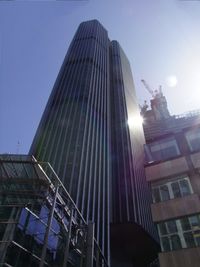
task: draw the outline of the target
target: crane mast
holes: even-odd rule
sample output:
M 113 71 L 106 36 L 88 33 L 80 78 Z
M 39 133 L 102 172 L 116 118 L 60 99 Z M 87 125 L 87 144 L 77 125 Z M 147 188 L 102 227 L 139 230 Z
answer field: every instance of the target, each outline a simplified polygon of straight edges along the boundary
M 152 97 L 151 101 L 150 99 L 151 105 L 151 109 L 153 113 L 156 120 L 158 120 L 168 118 L 170 117 L 170 114 L 167 107 L 167 102 L 165 97 L 162 92 L 162 88 L 160 85 L 158 90 L 152 90 L 144 79 L 141 80 L 141 81 L 145 87 Z M 146 100 L 141 108 L 141 112 L 142 114 L 146 114 L 148 106 L 146 102 Z
M 151 95 L 154 99 L 154 95 L 155 96 L 153 91 L 149 86 L 143 78 L 141 81 L 144 85 L 147 90 Z

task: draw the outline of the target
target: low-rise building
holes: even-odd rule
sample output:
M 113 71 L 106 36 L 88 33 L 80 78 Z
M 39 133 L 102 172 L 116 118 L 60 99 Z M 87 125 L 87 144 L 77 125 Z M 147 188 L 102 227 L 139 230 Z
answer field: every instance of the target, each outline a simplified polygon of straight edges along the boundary
M 144 130 L 146 142 L 145 148 L 146 156 L 146 162 L 145 166 L 146 178 L 150 185 L 152 194 L 152 203 L 151 208 L 153 220 L 157 227 L 162 251 L 159 256 L 160 267 L 200 267 L 200 111 L 190 112 L 180 116 L 170 116 L 164 117 L 162 115 L 157 118 L 152 109 L 144 114 Z M 166 110 L 168 105 L 165 105 Z

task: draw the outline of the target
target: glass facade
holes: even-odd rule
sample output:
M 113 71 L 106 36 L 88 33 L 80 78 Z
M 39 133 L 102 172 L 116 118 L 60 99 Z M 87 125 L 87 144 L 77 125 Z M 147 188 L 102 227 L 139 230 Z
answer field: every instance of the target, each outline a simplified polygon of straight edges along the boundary
M 0 262 L 2 266 L 9 266 L 22 267 L 28 266 L 32 267 L 57 266 L 77 266 L 81 267 L 85 266 L 88 259 L 86 255 L 88 248 L 88 226 L 77 208 L 50 165 L 45 163 L 38 163 L 33 157 L 27 156 L 0 156 L 0 169 L 1 173 L 0 186 Z M 91 258 L 94 252 L 94 266 L 108 266 L 93 236 L 92 237 L 94 246 L 94 250 L 90 252 Z
M 176 250 L 184 248 L 199 247 L 200 245 L 200 215 L 196 213 L 196 215 L 191 216 L 159 223 L 158 225 L 158 229 L 161 243 L 162 251 L 169 251 Z
M 109 165 L 110 159 L 109 128 L 110 119 L 109 108 L 109 39 L 106 31 L 98 21 L 94 20 L 85 23 L 81 23 L 70 46 L 60 71 L 39 126 L 30 151 L 38 160 L 50 162 L 50 163 L 57 173 L 87 222 L 91 221 L 95 221 L 95 235 L 101 248 L 109 259 L 109 227 L 110 223 L 109 198 L 109 191 L 111 170 Z
M 140 115 L 136 97 L 130 65 L 126 56 L 117 41 L 110 41 L 107 32 L 97 20 L 81 23 L 73 39 L 58 76 L 37 131 L 29 153 L 34 155 L 38 160 L 50 162 L 87 222 L 95 221 L 95 236 L 103 252 L 109 260 L 110 254 L 110 223 L 124 223 L 131 222 L 139 224 L 149 233 L 156 238 L 156 231 L 151 219 L 150 206 L 150 192 L 145 179 L 143 163 L 144 159 L 143 145 L 144 139 L 142 125 L 136 129 L 130 130 L 127 122 L 129 117 Z
M 144 163 L 144 154 L 143 149 L 144 139 L 142 125 L 134 121 L 135 118 L 140 117 L 131 70 L 129 62 L 121 47 L 116 41 L 112 41 L 110 48 L 110 58 L 111 100 L 111 138 L 112 160 L 112 213 L 111 222 L 136 222 L 144 227 L 148 231 L 155 234 L 154 229 L 149 227 L 152 221 L 151 216 L 147 209 L 150 202 L 150 192 L 146 182 L 143 165 Z M 133 119 L 133 128 L 129 127 L 128 122 L 129 118 Z

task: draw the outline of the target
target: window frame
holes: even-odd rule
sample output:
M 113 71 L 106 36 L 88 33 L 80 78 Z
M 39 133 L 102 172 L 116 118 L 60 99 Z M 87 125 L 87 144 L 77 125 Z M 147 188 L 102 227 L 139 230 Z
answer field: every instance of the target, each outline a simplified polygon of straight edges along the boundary
M 191 129 L 185 132 L 185 138 L 189 147 L 190 151 L 192 152 L 199 151 L 200 149 L 200 128 L 194 128 L 196 129 Z M 196 147 L 194 148 L 192 143 L 191 142 L 195 140 L 198 140 L 199 138 L 199 145 L 198 145 L 196 149 Z M 196 136 L 198 138 L 192 138 Z
M 181 218 L 174 220 L 166 221 L 158 223 L 157 226 L 160 240 L 161 246 L 163 252 L 168 251 L 178 250 L 184 248 L 200 247 L 200 214 L 196 214 L 196 215 L 189 216 Z M 179 248 L 175 248 L 175 244 L 173 244 L 173 237 L 176 237 L 174 236 L 178 236 L 181 245 Z M 187 219 L 189 223 L 189 228 L 185 230 L 184 229 L 182 222 L 183 219 Z M 173 222 L 176 226 L 176 231 L 172 231 L 170 232 L 169 226 L 169 222 Z M 192 225 L 192 217 L 196 217 L 198 222 L 198 225 L 194 227 Z M 166 242 L 167 239 L 170 247 L 169 250 L 166 250 L 166 244 L 163 243 L 163 242 L 167 243 Z M 189 246 L 189 238 L 187 241 L 187 237 L 191 236 L 191 242 Z M 167 230 L 163 232 L 161 229 L 165 229 Z
M 145 148 L 147 160 L 147 162 L 164 161 L 171 158 L 174 158 L 181 155 L 180 150 L 177 141 L 174 137 L 166 137 L 168 138 L 158 140 L 150 143 L 145 144 Z M 175 154 L 171 155 L 167 155 L 167 149 L 172 148 L 172 147 L 175 148 L 176 152 Z M 156 155 L 157 152 L 157 157 Z M 159 155 L 160 152 L 160 157 Z
M 190 195 L 194 193 L 192 187 L 191 183 L 190 182 L 190 177 L 187 175 L 185 175 L 181 177 L 177 177 L 176 179 L 166 181 L 162 183 L 157 185 L 155 184 L 151 186 L 152 196 L 153 203 L 158 203 L 166 201 L 173 199 L 184 197 L 188 195 Z M 169 194 L 169 199 L 164 199 L 161 193 L 161 187 L 165 187 L 163 186 L 167 186 Z M 179 188 L 180 196 L 176 196 L 173 189 L 173 184 L 174 184 L 177 183 Z M 189 189 L 187 194 L 185 193 L 181 184 L 182 181 L 187 181 L 187 183 L 188 189 Z M 156 199 L 154 193 L 155 191 L 159 191 L 160 201 L 156 201 Z

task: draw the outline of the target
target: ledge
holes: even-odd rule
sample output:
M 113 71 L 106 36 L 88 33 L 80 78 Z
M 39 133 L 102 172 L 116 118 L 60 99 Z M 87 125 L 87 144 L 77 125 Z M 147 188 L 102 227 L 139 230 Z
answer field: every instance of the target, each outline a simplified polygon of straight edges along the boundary
M 196 213 L 200 213 L 200 200 L 198 195 L 196 194 L 192 194 L 181 198 L 172 199 L 167 201 L 152 204 L 151 207 L 152 215 L 154 223 L 155 222 L 163 221 L 183 216 L 188 216 Z

